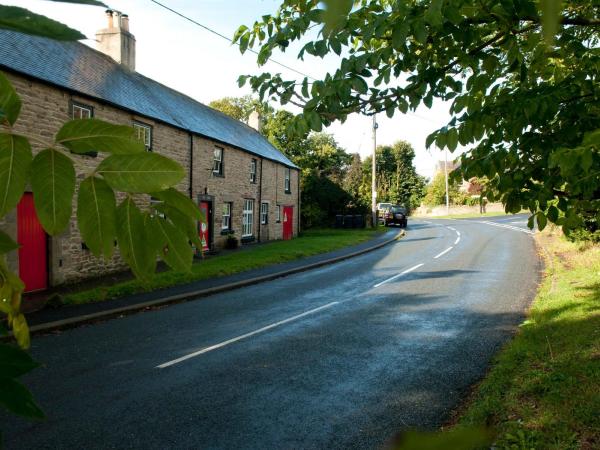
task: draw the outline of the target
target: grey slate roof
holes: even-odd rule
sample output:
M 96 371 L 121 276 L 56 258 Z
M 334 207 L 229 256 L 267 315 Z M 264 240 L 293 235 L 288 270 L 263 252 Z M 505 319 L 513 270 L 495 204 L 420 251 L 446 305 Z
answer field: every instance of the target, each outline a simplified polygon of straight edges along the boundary
M 114 61 L 106 55 L 78 42 L 64 42 L 0 29 L 0 66 L 99 100 L 107 102 L 145 116 L 239 148 L 262 157 L 296 168 L 294 164 L 265 138 L 249 126 L 138 73 L 127 69 Z

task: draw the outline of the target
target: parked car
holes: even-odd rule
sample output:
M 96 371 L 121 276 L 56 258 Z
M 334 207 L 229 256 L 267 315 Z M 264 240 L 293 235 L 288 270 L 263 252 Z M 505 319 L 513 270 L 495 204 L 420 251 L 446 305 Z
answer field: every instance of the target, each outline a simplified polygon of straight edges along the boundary
M 394 205 L 388 210 L 383 214 L 384 220 L 384 224 L 386 227 L 392 225 L 397 225 L 405 229 L 407 225 L 407 220 L 408 212 L 406 208 L 398 205 Z
M 384 217 L 385 213 L 394 205 L 391 203 L 378 203 L 377 206 L 377 212 L 378 222 L 382 224 L 384 223 Z

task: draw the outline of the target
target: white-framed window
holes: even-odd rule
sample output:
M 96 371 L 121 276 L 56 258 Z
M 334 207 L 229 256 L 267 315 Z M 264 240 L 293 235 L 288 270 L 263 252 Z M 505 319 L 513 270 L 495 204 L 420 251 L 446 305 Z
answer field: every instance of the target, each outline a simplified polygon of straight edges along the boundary
M 244 201 L 243 215 L 242 226 L 242 237 L 248 237 L 253 236 L 253 220 L 254 204 L 254 200 L 246 199 Z
M 71 115 L 72 119 L 89 119 L 93 117 L 93 107 L 72 101 L 71 106 Z
M 261 212 L 260 210 L 261 216 L 261 224 L 268 224 L 268 203 L 264 202 L 262 203 L 261 204 Z
M 251 161 L 250 168 L 250 180 L 252 183 L 256 183 L 257 173 L 257 161 L 256 159 L 252 159 Z
M 281 222 L 281 207 L 280 205 L 276 205 L 275 215 L 277 224 L 278 223 Z
M 291 169 L 289 168 L 285 168 L 284 186 L 286 194 L 287 193 L 291 193 Z
M 214 149 L 213 164 L 213 169 L 212 171 L 213 175 L 223 176 L 223 149 L 219 147 L 215 147 Z
M 225 202 L 224 204 L 223 202 L 222 215 L 222 230 L 231 230 L 231 216 L 232 204 L 229 202 Z
M 152 126 L 150 125 L 139 122 L 133 122 L 133 127 L 135 131 L 135 137 L 145 145 L 147 151 L 151 151 L 152 147 Z

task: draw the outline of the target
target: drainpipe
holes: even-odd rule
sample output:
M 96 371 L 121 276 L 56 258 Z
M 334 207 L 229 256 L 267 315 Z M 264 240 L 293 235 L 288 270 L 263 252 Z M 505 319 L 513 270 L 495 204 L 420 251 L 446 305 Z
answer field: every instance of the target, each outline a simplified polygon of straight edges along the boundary
M 193 135 L 190 130 L 189 133 L 189 198 L 193 200 Z
M 301 230 L 301 221 L 300 217 L 301 205 L 300 178 L 300 170 L 297 170 L 297 235 L 299 235 Z
M 261 162 L 260 167 L 260 175 L 259 188 L 258 215 L 259 219 L 258 226 L 258 241 L 262 243 L 262 192 L 263 170 L 263 158 L 261 158 L 260 161 Z

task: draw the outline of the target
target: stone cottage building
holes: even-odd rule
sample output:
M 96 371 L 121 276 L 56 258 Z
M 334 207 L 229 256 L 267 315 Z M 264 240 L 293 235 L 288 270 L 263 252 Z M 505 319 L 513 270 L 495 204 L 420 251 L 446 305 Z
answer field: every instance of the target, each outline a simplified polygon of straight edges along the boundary
M 223 247 L 227 235 L 232 234 L 243 243 L 292 238 L 297 235 L 299 227 L 299 170 L 289 159 L 274 147 L 255 129 L 204 105 L 183 94 L 135 72 L 135 40 L 129 31 L 127 16 L 107 11 L 109 26 L 97 33 L 98 51 L 78 42 L 64 42 L 0 29 L 0 68 L 10 79 L 23 101 L 22 112 L 13 132 L 29 137 L 35 153 L 51 143 L 55 134 L 66 121 L 75 118 L 97 118 L 114 123 L 132 125 L 149 150 L 177 160 L 187 171 L 187 178 L 177 187 L 196 202 L 206 215 L 206 223 L 198 224 L 198 230 L 207 250 Z M 110 261 L 99 260 L 88 251 L 82 241 L 75 222 L 75 208 L 69 229 L 59 236 L 47 237 L 36 219 L 31 193 L 26 192 L 16 212 L 6 217 L 2 226 L 22 245 L 18 252 L 11 252 L 9 263 L 21 274 L 28 292 L 121 270 L 125 267 L 118 254 Z M 97 165 L 101 156 L 73 156 L 79 182 Z

